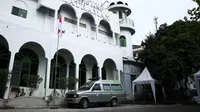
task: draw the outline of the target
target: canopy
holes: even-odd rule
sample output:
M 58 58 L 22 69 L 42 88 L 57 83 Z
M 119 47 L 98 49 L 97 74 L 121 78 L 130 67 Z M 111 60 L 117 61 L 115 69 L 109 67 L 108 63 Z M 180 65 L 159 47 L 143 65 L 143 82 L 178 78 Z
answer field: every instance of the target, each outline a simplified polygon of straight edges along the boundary
M 196 89 L 198 96 L 197 98 L 199 102 L 200 100 L 200 69 L 198 72 L 194 74 L 194 77 Z
M 133 94 L 133 100 L 134 98 L 134 89 L 136 84 L 150 84 L 152 89 L 153 94 L 155 103 L 156 103 L 156 99 L 155 88 L 155 82 L 156 80 L 151 77 L 151 75 L 148 70 L 146 66 L 145 68 L 141 74 L 140 74 L 138 78 L 133 81 L 132 80 Z

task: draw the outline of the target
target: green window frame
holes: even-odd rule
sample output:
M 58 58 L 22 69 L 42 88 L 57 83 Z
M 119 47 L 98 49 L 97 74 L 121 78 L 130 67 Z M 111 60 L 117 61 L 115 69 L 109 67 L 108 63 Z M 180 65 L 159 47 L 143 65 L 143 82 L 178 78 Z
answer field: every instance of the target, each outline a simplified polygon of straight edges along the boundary
M 122 47 L 126 47 L 127 46 L 126 43 L 126 37 L 124 36 L 120 36 L 120 46 Z
M 56 80 L 56 89 L 65 89 L 66 87 L 66 86 L 62 80 L 60 82 L 59 79 L 63 79 L 64 77 L 66 80 L 67 69 L 67 65 L 63 57 L 58 55 L 58 58 L 57 67 L 55 65 L 55 56 L 54 59 L 51 60 L 51 66 L 50 77 L 49 88 L 53 89 L 54 88 L 55 74 L 55 66 L 57 69 Z
M 27 10 L 22 9 L 15 6 L 12 7 L 12 12 L 11 13 L 16 16 L 22 17 L 23 18 L 27 18 Z
M 11 81 L 11 85 L 16 86 L 28 87 L 30 85 L 26 85 L 24 81 L 23 82 L 23 77 L 25 74 L 28 75 L 38 75 L 39 61 L 39 59 L 36 53 L 29 49 L 24 49 L 20 50 L 15 56 L 15 59 L 13 69 L 12 77 Z

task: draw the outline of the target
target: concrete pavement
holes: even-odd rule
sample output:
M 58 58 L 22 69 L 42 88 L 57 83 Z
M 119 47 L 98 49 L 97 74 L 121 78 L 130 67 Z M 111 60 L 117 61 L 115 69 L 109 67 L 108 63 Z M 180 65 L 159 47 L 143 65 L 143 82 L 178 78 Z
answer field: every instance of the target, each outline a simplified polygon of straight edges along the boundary
M 73 108 L 69 108 L 51 109 L 10 109 L 0 110 L 0 112 L 200 112 L 200 105 L 121 105 L 117 107 L 92 107 L 87 109 Z

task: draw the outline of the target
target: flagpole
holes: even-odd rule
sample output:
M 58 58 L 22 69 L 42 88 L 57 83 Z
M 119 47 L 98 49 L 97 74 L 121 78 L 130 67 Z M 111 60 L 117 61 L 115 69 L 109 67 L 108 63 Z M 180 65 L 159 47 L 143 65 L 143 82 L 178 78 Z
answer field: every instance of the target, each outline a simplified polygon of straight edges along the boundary
M 54 95 L 55 97 L 56 89 L 56 81 L 57 69 L 57 65 L 58 61 L 57 63 L 58 59 L 58 54 L 59 50 L 58 52 L 59 46 L 59 36 L 58 34 L 57 44 L 57 48 L 56 52 L 57 50 L 56 55 L 56 59 L 55 66 L 55 70 L 54 83 Z

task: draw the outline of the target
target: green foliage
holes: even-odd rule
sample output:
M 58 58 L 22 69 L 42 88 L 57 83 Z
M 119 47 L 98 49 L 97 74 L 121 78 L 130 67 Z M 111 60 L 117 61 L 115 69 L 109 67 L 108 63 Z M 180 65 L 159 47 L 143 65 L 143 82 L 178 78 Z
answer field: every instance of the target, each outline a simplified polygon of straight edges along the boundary
M 69 78 L 63 77 L 58 78 L 60 79 L 56 79 L 58 80 L 60 84 L 60 88 L 65 89 L 71 90 L 75 89 L 75 86 L 78 81 L 79 83 L 79 79 L 72 77 L 67 77 Z
M 200 0 L 191 0 L 194 1 L 198 6 L 198 7 L 188 10 L 188 14 L 191 16 L 190 19 L 195 21 L 199 21 L 200 17 Z
M 25 84 L 29 89 L 29 96 L 32 96 L 32 94 L 34 91 L 35 90 L 39 87 L 39 85 L 42 81 L 43 79 L 38 75 L 30 75 L 24 74 L 24 77 L 23 75 L 22 79 L 25 83 Z
M 8 70 L 6 69 L 0 69 L 0 84 L 1 82 L 0 87 L 0 98 L 3 97 L 4 93 L 6 88 L 5 89 L 8 77 Z
M 165 24 L 161 25 L 155 35 L 149 35 L 142 44 L 142 46 L 145 46 L 143 53 L 140 54 L 139 57 L 145 64 L 153 76 L 155 78 L 161 81 L 165 87 L 166 91 L 170 94 L 173 90 L 174 86 L 178 83 L 181 85 L 180 89 L 185 90 L 187 89 L 187 78 L 194 73 L 199 70 L 200 62 L 200 23 L 196 21 L 184 21 L 180 20 L 175 22 L 172 25 L 168 26 Z

